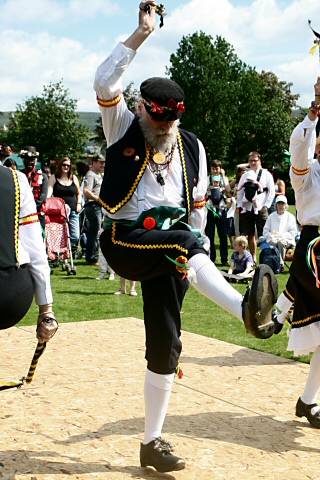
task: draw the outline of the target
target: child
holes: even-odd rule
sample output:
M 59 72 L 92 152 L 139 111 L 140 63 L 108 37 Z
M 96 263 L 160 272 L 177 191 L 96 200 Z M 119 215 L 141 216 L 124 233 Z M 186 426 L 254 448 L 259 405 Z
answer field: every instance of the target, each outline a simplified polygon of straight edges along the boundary
M 113 294 L 118 295 L 126 294 L 126 279 L 121 277 L 120 278 L 120 289 Z M 132 296 L 137 296 L 136 287 L 136 281 L 130 281 L 130 286 L 129 295 Z
M 251 253 L 246 250 L 248 246 L 248 242 L 246 236 L 239 236 L 235 238 L 233 246 L 234 247 L 234 251 L 231 257 L 231 264 L 229 269 L 228 274 L 236 274 L 240 277 L 246 277 L 252 271 L 254 263 Z

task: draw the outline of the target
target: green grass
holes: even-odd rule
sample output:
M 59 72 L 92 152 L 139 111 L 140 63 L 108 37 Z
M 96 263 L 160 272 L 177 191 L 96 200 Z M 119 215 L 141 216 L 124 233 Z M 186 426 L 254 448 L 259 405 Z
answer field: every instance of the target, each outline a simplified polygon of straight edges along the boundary
M 77 261 L 77 276 L 69 276 L 59 269 L 55 269 L 52 277 L 52 285 L 55 301 L 54 308 L 57 319 L 61 322 L 69 322 L 95 320 L 125 317 L 131 317 L 143 318 L 142 302 L 140 284 L 137 285 L 138 297 L 131 297 L 127 295 L 115 296 L 114 292 L 119 288 L 119 279 L 112 281 L 105 280 L 97 282 L 98 267 L 86 266 L 83 261 Z M 190 288 L 187 293 L 183 306 L 182 321 L 182 328 L 187 331 L 218 339 L 235 344 L 278 355 L 288 358 L 292 358 L 291 353 L 286 351 L 287 341 L 286 328 L 279 335 L 267 340 L 260 340 L 247 335 L 241 322 Z M 37 309 L 34 304 L 21 324 L 30 325 L 36 323 Z M 277 276 L 279 285 L 279 293 L 284 288 L 289 274 L 286 268 L 286 272 Z M 243 294 L 246 285 L 236 285 L 235 287 Z

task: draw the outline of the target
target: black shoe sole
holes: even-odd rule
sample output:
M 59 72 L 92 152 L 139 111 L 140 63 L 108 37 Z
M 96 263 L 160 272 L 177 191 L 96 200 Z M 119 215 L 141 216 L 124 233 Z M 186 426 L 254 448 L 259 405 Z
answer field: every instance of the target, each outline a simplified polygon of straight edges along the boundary
M 152 467 L 158 472 L 162 473 L 166 473 L 174 471 L 179 471 L 185 469 L 185 464 L 184 462 L 180 462 L 173 466 L 172 467 L 164 468 L 157 467 L 153 465 L 149 465 L 145 463 L 141 462 L 140 464 L 142 468 L 145 468 Z
M 248 333 L 250 333 L 257 338 L 264 339 L 270 338 L 274 332 L 274 323 L 272 319 L 272 315 L 273 305 L 276 303 L 278 291 L 277 280 L 271 268 L 261 263 L 256 270 L 252 282 L 252 286 L 249 292 L 245 296 L 245 303 L 244 307 L 245 311 L 244 316 L 244 322 Z

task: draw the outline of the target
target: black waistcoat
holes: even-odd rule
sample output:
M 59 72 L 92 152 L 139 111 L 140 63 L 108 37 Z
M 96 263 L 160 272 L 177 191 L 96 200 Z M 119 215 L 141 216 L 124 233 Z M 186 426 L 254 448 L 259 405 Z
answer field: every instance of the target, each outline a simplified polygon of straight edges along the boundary
M 105 170 L 102 184 L 100 192 L 100 198 L 104 207 L 109 214 L 114 214 L 128 202 L 132 196 L 138 185 L 148 164 L 148 160 L 146 156 L 145 140 L 139 124 L 138 118 L 136 117 L 123 137 L 107 149 L 106 156 Z M 184 206 L 189 214 L 193 207 L 193 187 L 197 185 L 199 173 L 199 147 L 197 139 L 195 135 L 179 128 L 181 141 L 178 144 L 183 173 L 184 197 Z
M 20 191 L 16 173 L 5 167 L 0 166 L 0 269 L 12 267 L 17 265 L 17 256 L 19 225 L 20 197 Z

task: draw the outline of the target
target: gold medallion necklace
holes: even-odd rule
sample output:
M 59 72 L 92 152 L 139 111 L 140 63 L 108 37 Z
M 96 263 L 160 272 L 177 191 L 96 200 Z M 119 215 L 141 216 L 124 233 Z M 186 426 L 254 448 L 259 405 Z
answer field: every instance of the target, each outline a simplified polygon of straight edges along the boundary
M 151 171 L 155 174 L 156 180 L 161 186 L 165 186 L 165 181 L 161 172 L 169 168 L 170 163 L 171 164 L 176 146 L 176 142 L 172 147 L 169 153 L 165 154 L 162 152 L 152 149 L 153 153 L 151 162 L 149 164 Z

